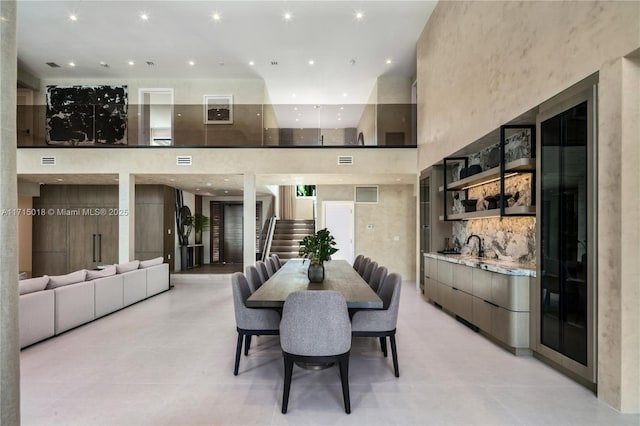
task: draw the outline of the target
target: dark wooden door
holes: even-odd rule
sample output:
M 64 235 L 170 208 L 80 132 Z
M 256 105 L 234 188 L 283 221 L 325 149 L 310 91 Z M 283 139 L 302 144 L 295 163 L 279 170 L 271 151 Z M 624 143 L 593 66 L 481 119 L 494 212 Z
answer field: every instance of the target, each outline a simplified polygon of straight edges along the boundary
M 224 238 L 223 261 L 226 263 L 243 263 L 243 204 L 226 204 L 224 207 Z

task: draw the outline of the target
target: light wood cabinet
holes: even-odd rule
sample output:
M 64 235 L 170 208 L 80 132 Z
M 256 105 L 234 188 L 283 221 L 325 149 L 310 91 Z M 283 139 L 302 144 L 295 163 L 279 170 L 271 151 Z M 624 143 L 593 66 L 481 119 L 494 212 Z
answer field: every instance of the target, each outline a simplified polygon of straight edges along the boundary
M 456 264 L 452 264 L 452 285 L 457 288 L 467 293 L 472 294 L 472 276 L 473 268 L 463 265 Z
M 453 264 L 449 262 L 443 261 L 437 261 L 437 279 L 440 283 L 445 284 L 452 287 L 452 270 Z
M 492 273 L 478 268 L 472 268 L 472 294 L 477 297 L 484 300 L 491 301 L 492 299 Z
M 458 316 L 470 322 L 474 321 L 473 320 L 473 296 L 461 290 L 454 287 L 452 290 L 453 308 L 453 312 Z

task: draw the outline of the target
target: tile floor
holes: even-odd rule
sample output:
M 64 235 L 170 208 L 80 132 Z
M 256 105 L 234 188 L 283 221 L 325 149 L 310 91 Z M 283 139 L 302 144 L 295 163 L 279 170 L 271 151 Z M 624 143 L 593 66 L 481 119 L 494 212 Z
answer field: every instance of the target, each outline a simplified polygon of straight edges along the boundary
M 353 344 L 350 369 L 352 415 L 344 414 L 338 368 L 316 372 L 295 368 L 288 414 L 281 415 L 282 379 L 282 361 L 277 337 L 261 337 L 254 341 L 249 357 L 242 358 L 238 377 L 232 375 L 236 336 L 229 275 L 174 275 L 171 281 L 176 285 L 170 291 L 21 351 L 22 396 L 22 424 L 27 425 L 235 425 L 262 424 L 449 425 L 453 424 L 510 425 L 640 425 L 640 415 L 622 415 L 596 399 L 593 393 L 531 357 L 514 357 L 422 300 L 413 282 L 404 282 L 398 328 L 400 379 L 393 376 L 391 359 L 383 359 L 376 339 L 356 339 Z

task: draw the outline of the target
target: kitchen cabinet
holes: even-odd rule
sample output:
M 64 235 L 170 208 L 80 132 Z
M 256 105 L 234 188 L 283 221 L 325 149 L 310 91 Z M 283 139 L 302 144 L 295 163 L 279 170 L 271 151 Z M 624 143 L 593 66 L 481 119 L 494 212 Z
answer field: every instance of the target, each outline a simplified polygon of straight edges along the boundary
M 447 312 L 464 320 L 487 336 L 503 345 L 516 354 L 529 353 L 529 321 L 530 317 L 529 296 L 530 277 L 525 275 L 514 275 L 495 272 L 478 267 L 425 256 L 424 260 L 425 280 L 425 295 L 427 299 L 443 308 Z

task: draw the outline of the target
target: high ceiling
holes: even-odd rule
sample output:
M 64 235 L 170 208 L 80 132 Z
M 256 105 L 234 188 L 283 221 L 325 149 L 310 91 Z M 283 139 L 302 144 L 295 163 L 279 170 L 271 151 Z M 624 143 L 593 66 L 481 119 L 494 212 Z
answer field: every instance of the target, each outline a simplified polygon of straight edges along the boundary
M 415 77 L 416 42 L 435 5 L 435 1 L 143 1 L 136 0 L 118 1 L 43 1 L 19 0 L 18 5 L 18 55 L 21 66 L 40 78 L 120 78 L 143 79 L 169 78 L 192 79 L 258 78 L 264 80 L 272 104 L 359 105 L 367 103 L 377 78 L 383 75 Z M 282 107 L 278 118 L 293 109 Z M 61 68 L 51 68 L 46 62 L 57 63 Z M 355 108 L 353 113 L 358 114 L 363 108 Z

